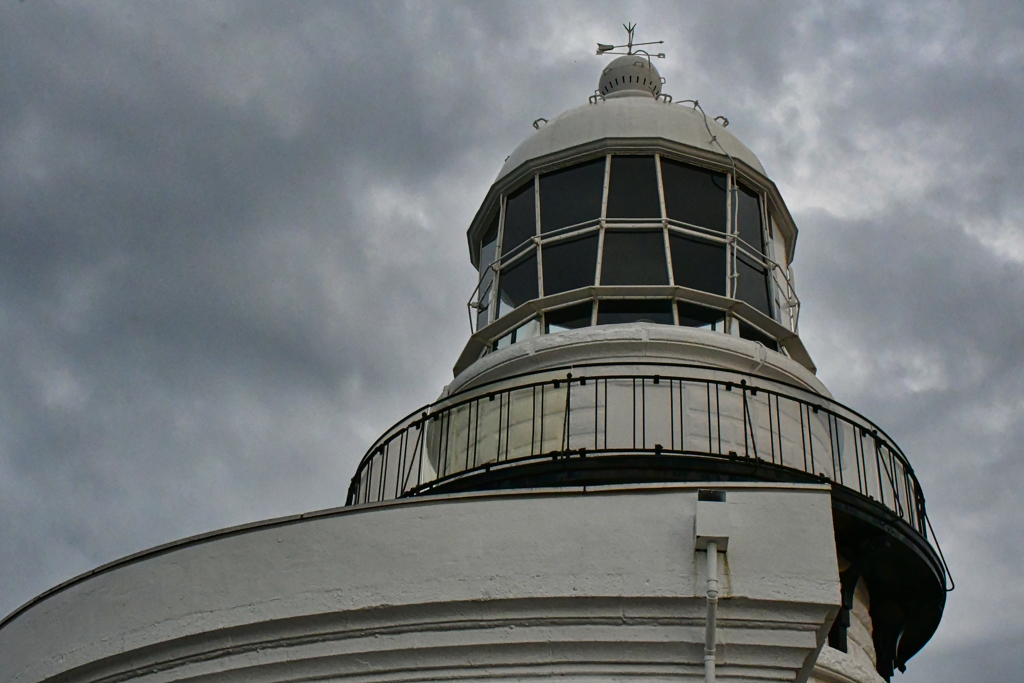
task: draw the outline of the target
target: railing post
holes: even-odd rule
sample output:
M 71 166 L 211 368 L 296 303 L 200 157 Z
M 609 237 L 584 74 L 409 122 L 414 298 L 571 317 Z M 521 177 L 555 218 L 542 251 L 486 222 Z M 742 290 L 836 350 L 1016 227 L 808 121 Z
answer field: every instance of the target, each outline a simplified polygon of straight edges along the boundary
M 571 400 L 572 372 L 566 374 L 566 396 L 563 419 L 563 430 L 561 442 L 561 450 L 563 454 L 569 450 L 571 437 L 570 431 L 571 425 L 570 419 L 571 417 Z

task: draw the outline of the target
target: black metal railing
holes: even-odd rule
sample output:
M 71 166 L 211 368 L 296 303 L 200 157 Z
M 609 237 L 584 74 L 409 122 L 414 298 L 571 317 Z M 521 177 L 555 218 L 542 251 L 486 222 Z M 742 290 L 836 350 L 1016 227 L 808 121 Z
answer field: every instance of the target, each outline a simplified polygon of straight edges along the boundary
M 912 468 L 901 450 L 881 429 L 853 410 L 812 391 L 763 377 L 683 365 L 618 363 L 592 365 L 520 375 L 454 394 L 406 417 L 386 432 L 364 456 L 350 485 L 346 505 L 359 504 L 424 494 L 464 477 L 551 458 L 621 455 L 685 456 L 773 465 L 772 471 L 790 471 L 801 479 L 827 480 L 877 502 L 927 539 L 925 501 Z

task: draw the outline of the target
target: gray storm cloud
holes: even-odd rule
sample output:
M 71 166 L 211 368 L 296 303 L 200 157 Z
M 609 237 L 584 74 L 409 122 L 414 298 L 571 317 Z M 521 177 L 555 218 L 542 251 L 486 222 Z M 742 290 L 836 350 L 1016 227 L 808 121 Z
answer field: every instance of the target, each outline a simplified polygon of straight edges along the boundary
M 800 332 L 831 390 L 892 433 L 914 463 L 957 584 L 940 631 L 899 681 L 1017 680 L 1024 670 L 1024 608 L 1020 447 L 1024 434 L 1024 107 L 1024 7 L 1017 3 L 542 3 L 46 3 L 29 0 L 0 5 L 0 571 L 0 614 L 60 581 L 131 552 L 221 526 L 340 505 L 356 463 L 372 440 L 398 417 L 437 397 L 469 333 L 465 305 L 474 283 L 464 232 L 504 158 L 531 132 L 530 122 L 586 102 L 603 63 L 592 46 L 617 39 L 622 21 L 634 21 L 644 39 L 665 39 L 667 92 L 726 116 L 780 187 L 801 229 L 796 264 L 803 309 Z

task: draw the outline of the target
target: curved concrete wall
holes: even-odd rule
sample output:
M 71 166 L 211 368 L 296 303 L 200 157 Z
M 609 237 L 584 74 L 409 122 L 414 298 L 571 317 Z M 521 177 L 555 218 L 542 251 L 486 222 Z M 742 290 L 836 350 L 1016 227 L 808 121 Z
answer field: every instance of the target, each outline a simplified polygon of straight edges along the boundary
M 701 676 L 704 612 L 703 554 L 693 549 L 698 490 L 690 485 L 579 491 L 569 489 L 415 499 L 384 505 L 352 508 L 223 532 L 137 556 L 40 598 L 0 627 L 0 683 L 151 681 L 286 681 L 316 678 L 400 681 L 430 678 L 520 680 L 544 675 L 593 680 Z M 818 485 L 729 485 L 722 509 L 732 528 L 724 560 L 719 628 L 719 680 L 806 680 L 840 602 L 829 489 Z
M 551 368 L 590 363 L 611 362 L 625 366 L 631 363 L 656 362 L 693 364 L 695 374 L 702 368 L 712 371 L 719 369 L 743 373 L 755 373 L 768 378 L 796 385 L 831 398 L 829 391 L 816 376 L 794 360 L 780 353 L 767 351 L 754 342 L 722 333 L 684 327 L 641 323 L 589 327 L 545 335 L 525 340 L 485 355 L 461 372 L 445 389 L 443 396 L 491 381 L 521 373 L 543 371 Z

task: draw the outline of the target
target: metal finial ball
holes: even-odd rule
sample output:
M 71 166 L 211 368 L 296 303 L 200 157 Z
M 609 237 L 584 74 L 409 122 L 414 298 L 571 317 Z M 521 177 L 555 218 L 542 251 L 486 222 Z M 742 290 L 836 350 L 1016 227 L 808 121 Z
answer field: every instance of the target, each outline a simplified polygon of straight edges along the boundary
M 646 93 L 652 97 L 656 98 L 660 95 L 663 82 L 661 75 L 648 58 L 639 54 L 621 56 L 611 62 L 603 71 L 599 79 L 598 92 L 605 96 L 618 92 L 631 91 Z

